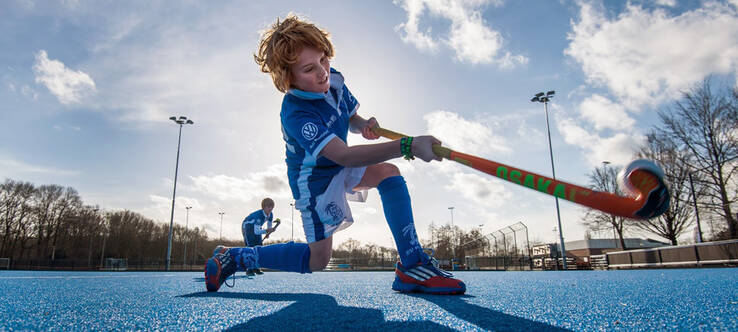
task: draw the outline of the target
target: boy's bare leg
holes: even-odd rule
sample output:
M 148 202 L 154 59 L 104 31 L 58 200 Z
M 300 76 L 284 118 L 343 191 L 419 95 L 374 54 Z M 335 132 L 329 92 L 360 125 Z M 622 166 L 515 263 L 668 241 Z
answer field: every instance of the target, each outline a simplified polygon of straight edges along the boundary
M 381 163 L 369 166 L 368 166 L 361 181 L 356 187 L 357 190 L 367 188 L 374 188 L 386 178 L 400 175 L 399 169 L 391 163 Z M 332 253 L 332 237 L 328 237 L 328 238 L 308 244 L 310 251 L 310 256 L 309 267 L 312 272 L 323 270 L 329 263 Z
M 376 188 L 383 180 L 389 177 L 396 176 L 400 175 L 399 169 L 394 165 L 390 163 L 381 163 L 373 165 L 367 167 L 363 177 L 360 182 L 355 189 L 360 190 L 372 188 Z
M 325 239 L 308 244 L 310 251 L 310 258 L 309 265 L 311 272 L 314 272 L 322 270 L 327 266 L 330 260 L 332 253 L 332 236 Z

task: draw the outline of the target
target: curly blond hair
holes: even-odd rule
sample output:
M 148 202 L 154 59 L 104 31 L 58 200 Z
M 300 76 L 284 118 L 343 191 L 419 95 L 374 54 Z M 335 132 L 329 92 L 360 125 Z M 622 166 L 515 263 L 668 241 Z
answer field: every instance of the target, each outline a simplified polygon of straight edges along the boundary
M 323 51 L 328 58 L 332 58 L 334 54 L 333 46 L 329 38 L 329 33 L 319 28 L 313 24 L 290 13 L 282 20 L 278 19 L 271 27 L 262 32 L 262 36 L 258 50 L 254 57 L 262 72 L 270 74 L 277 89 L 282 92 L 289 90 L 291 85 L 291 78 L 290 65 L 296 63 L 300 52 L 306 47 L 311 47 Z

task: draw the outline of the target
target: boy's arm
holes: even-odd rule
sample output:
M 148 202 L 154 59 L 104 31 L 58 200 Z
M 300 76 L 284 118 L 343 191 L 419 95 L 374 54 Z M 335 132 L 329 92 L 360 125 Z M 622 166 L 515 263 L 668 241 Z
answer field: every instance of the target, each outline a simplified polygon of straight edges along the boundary
M 400 144 L 400 140 L 396 140 L 388 142 L 364 145 L 348 146 L 344 141 L 337 137 L 333 137 L 325 146 L 321 151 L 320 155 L 327 158 L 340 165 L 348 167 L 359 167 L 372 165 L 402 156 Z M 412 144 L 412 150 L 413 154 L 424 161 L 429 162 L 433 160 L 441 161 L 440 157 L 436 156 L 432 149 L 432 144 L 442 144 L 432 136 L 418 136 L 413 139 Z
M 344 141 L 337 137 L 335 137 L 321 150 L 320 155 L 327 158 L 340 165 L 348 167 L 358 167 L 367 166 L 379 163 L 402 156 L 400 144 L 399 140 L 381 143 L 364 145 L 358 145 L 349 147 Z
M 337 137 L 335 137 L 327 144 L 319 154 L 342 166 L 357 167 L 372 165 L 402 156 L 400 146 L 400 140 L 396 141 L 376 144 L 355 146 L 349 147 L 344 141 Z M 375 139 L 380 138 L 371 129 L 379 124 L 374 117 L 367 120 L 356 113 L 349 120 L 349 127 L 351 132 L 356 133 L 361 133 L 364 138 L 369 139 Z
M 349 146 L 340 138 L 328 130 L 317 115 L 307 111 L 293 111 L 283 117 L 283 129 L 309 154 L 316 158 L 323 156 L 342 166 L 356 167 L 367 166 L 375 164 L 402 156 L 400 140 L 369 145 Z M 422 160 L 428 162 L 432 160 L 442 160 L 432 152 L 432 144 L 442 144 L 432 136 L 418 136 L 413 139 L 411 149 L 412 154 Z M 361 132 L 370 132 L 377 137 L 371 129 L 376 123 L 376 119 L 365 120 L 358 115 L 352 114 L 354 125 L 363 125 Z
M 253 224 L 254 230 L 254 234 L 261 235 L 266 233 L 266 231 L 261 228 L 261 226 L 255 223 Z

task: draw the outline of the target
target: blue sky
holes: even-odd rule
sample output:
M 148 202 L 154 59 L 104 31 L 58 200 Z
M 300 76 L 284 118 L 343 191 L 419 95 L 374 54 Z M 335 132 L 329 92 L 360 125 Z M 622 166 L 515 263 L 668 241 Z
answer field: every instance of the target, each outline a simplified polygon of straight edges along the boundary
M 103 1 L 24 1 L 0 2 L 0 177 L 42 184 L 52 183 L 77 188 L 86 203 L 99 205 L 109 210 L 130 209 L 162 222 L 169 221 L 178 128 L 167 118 L 184 114 L 196 123 L 183 129 L 175 222 L 185 224 L 184 206 L 193 206 L 189 222 L 219 236 L 219 212 L 224 211 L 223 236 L 240 239 L 240 222 L 267 195 L 277 202 L 275 214 L 287 222 L 275 236 L 290 238 L 290 198 L 278 117 L 282 96 L 253 61 L 260 30 L 292 11 L 330 31 L 337 53 L 331 64 L 346 75 L 346 82 L 361 103 L 360 115 L 375 116 L 383 127 L 415 135 L 431 133 L 452 148 L 536 172 L 551 174 L 543 106 L 529 101 L 539 91 L 557 90 L 549 107 L 557 177 L 587 185 L 587 174 L 605 160 L 624 166 L 657 120 L 655 112 L 679 97 L 679 92 L 708 75 L 721 75 L 735 83 L 738 64 L 738 1 L 519 1 L 487 0 L 465 1 L 235 1 L 231 2 Z M 487 233 L 522 220 L 529 226 L 532 240 L 554 241 L 556 219 L 553 199 L 449 162 L 425 163 L 394 160 L 408 180 L 420 236 L 427 239 L 428 225 L 450 223 L 449 207 L 454 206 L 454 223 L 467 230 L 481 225 Z M 375 190 L 366 203 L 351 203 L 357 223 L 335 236 L 337 242 L 350 238 L 385 245 L 392 243 Z M 582 208 L 564 201 L 561 206 L 564 235 L 568 241 L 583 238 Z M 305 238 L 296 213 L 295 237 Z M 349 144 L 366 143 L 359 137 L 349 137 Z

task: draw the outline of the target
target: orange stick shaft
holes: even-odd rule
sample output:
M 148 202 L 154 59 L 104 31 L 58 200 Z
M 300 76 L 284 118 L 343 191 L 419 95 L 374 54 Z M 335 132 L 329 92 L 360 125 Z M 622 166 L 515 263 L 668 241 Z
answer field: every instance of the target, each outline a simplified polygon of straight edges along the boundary
M 451 160 L 507 181 L 581 205 L 608 213 L 628 218 L 643 219 L 635 214 L 645 203 L 646 195 L 638 195 L 638 197 L 624 197 L 612 193 L 596 191 L 583 187 L 500 163 L 463 153 L 438 145 L 433 145 L 433 151 L 440 157 Z M 407 136 L 396 132 L 375 126 L 374 132 L 383 137 L 395 140 Z

